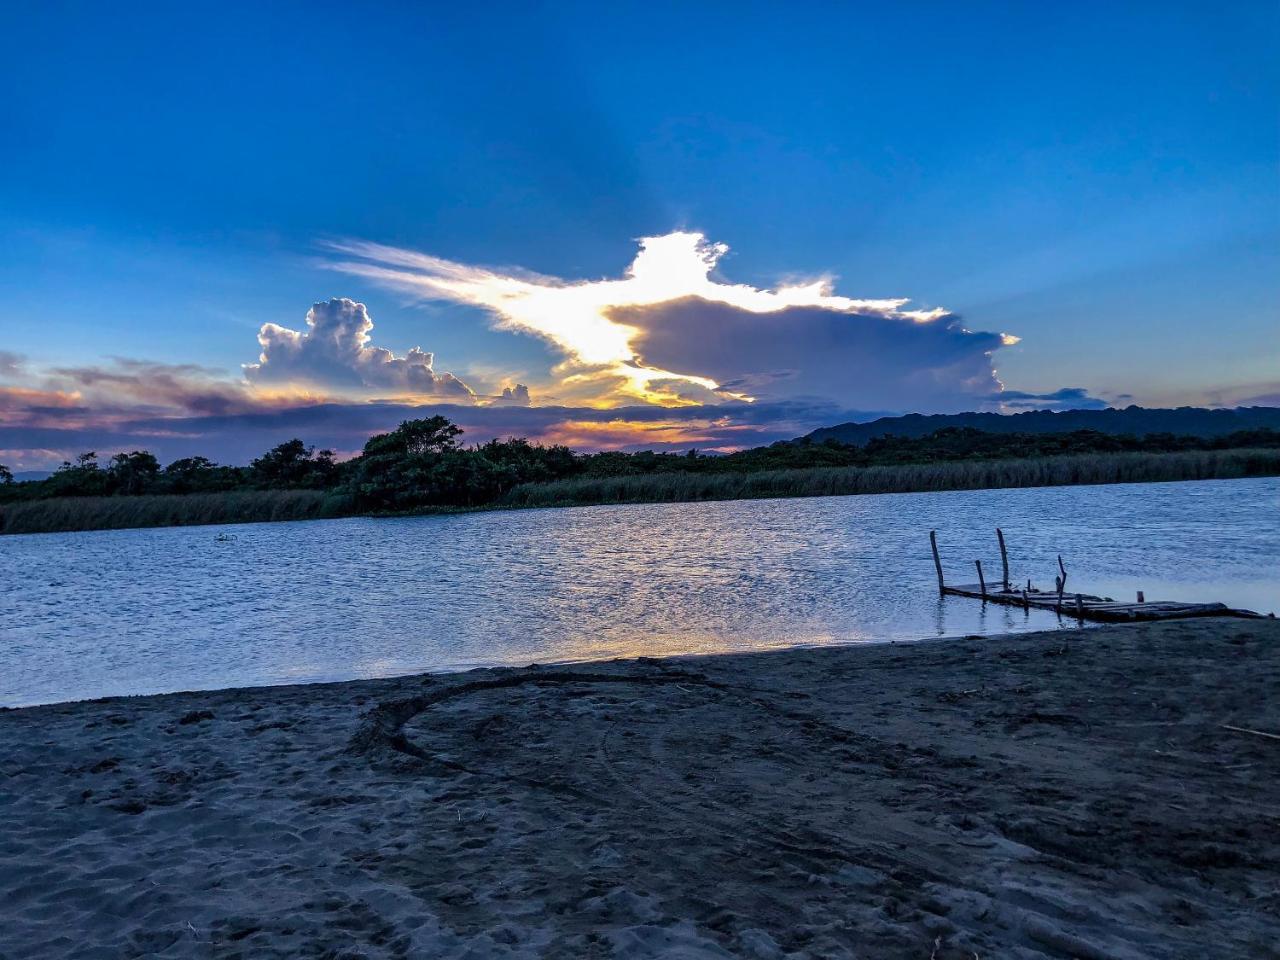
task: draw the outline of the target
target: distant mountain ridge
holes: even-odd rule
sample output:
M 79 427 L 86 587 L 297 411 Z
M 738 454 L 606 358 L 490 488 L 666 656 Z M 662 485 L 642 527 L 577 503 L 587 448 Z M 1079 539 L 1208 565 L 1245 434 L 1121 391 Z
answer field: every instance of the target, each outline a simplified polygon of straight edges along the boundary
M 1094 430 L 1105 434 L 1142 436 L 1160 433 L 1204 437 L 1220 436 L 1243 430 L 1270 428 L 1280 430 L 1280 407 L 1245 407 L 1230 409 L 1183 407 L 1172 409 L 1152 409 L 1131 406 L 1121 409 L 1050 411 L 1031 411 L 1015 414 L 969 413 L 885 417 L 865 423 L 850 422 L 815 430 L 801 439 L 820 442 L 830 439 L 861 447 L 872 439 L 887 435 L 910 438 L 926 436 L 944 428 L 972 428 L 993 433 L 1058 433 L 1079 430 Z

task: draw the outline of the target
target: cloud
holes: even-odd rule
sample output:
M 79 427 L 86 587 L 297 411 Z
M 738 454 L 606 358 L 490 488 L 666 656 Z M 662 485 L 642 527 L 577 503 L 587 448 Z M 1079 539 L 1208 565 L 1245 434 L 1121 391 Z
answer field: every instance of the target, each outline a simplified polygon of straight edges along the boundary
M 306 315 L 306 331 L 295 331 L 270 322 L 262 326 L 257 337 L 262 349 L 258 363 L 243 366 L 247 382 L 256 386 L 305 386 L 336 392 L 376 393 L 381 396 L 449 399 L 459 403 L 475 398 L 472 389 L 451 373 L 436 373 L 433 368 L 433 354 L 414 347 L 402 358 L 384 348 L 369 346 L 370 332 L 374 325 L 365 305 L 343 297 L 315 303 Z
M 1105 409 L 1111 406 L 1108 401 L 1089 395 L 1085 388 L 1068 387 L 1047 393 L 1036 393 L 1006 389 L 992 395 L 989 399 L 1000 404 L 1008 412 L 1020 412 L 1028 410 L 1092 410 Z
M 517 384 L 513 387 L 505 387 L 500 395 L 494 399 L 493 404 L 503 406 L 531 406 L 531 399 L 528 386 L 522 384 Z
M 64 427 L 81 423 L 105 423 L 142 417 L 176 417 L 196 415 L 219 415 L 254 409 L 260 402 L 249 394 L 243 384 L 228 380 L 217 371 L 190 364 L 168 364 L 114 357 L 104 364 L 0 373 L 0 390 L 0 422 L 38 425 L 46 421 Z
M 1274 392 L 1261 394 L 1244 398 L 1238 403 L 1242 406 L 1280 406 L 1280 389 Z
M 1209 392 L 1209 402 L 1215 406 L 1280 406 L 1280 381 L 1244 383 L 1230 388 L 1221 388 Z
M 15 378 L 22 375 L 25 371 L 25 357 L 19 354 L 8 351 L 0 350 L 0 377 Z
M 690 231 L 640 239 L 640 251 L 620 279 L 573 281 L 515 270 L 478 267 L 393 247 L 355 240 L 329 245 L 345 258 L 328 262 L 328 268 L 427 298 L 477 306 L 489 312 L 498 328 L 536 335 L 555 345 L 564 360 L 553 370 L 550 391 L 563 400 L 613 406 L 642 401 L 668 406 L 805 396 L 821 389 L 839 388 L 831 396 L 868 395 L 878 386 L 901 398 L 910 409 L 956 409 L 999 388 L 989 354 L 1018 339 L 1004 334 L 970 332 L 944 309 L 908 310 L 906 298 L 857 299 L 835 294 L 831 277 L 781 285 L 771 290 L 722 281 L 714 273 L 729 248 Z
M 857 299 L 837 294 L 830 276 L 764 289 L 723 279 L 717 272 L 728 249 L 694 232 L 641 239 L 638 254 L 619 278 L 573 281 L 510 269 L 489 269 L 377 244 L 347 242 L 332 246 L 345 257 L 327 266 L 426 298 L 481 307 L 499 329 L 535 335 L 556 346 L 560 359 L 543 382 L 510 369 L 470 368 L 479 392 L 451 373 L 436 373 L 431 353 L 415 348 L 402 356 L 371 344 L 372 319 L 363 303 L 341 297 L 312 305 L 301 331 L 267 323 L 259 330 L 260 358 L 244 367 L 242 381 L 199 366 L 115 358 L 100 364 L 35 370 L 16 354 L 0 353 L 0 449 L 31 451 L 23 464 L 55 451 L 153 449 L 163 460 L 198 454 L 240 464 L 294 435 L 319 446 L 357 452 L 371 433 L 392 429 L 402 420 L 441 413 L 463 426 L 468 442 L 512 435 L 588 449 L 736 449 L 804 435 L 817 427 L 907 412 L 935 413 L 979 409 L 1097 409 L 1108 405 L 1078 386 L 1042 393 L 1002 389 L 993 366 L 993 354 L 1017 339 L 1004 333 L 974 331 L 945 309 L 910 310 L 906 299 Z M 1270 400 L 1276 385 L 1259 383 L 1248 391 L 1259 400 Z
M 968 409 L 1000 386 L 991 365 L 991 353 L 1002 345 L 1001 335 L 966 331 L 955 318 L 935 317 L 924 323 L 897 310 L 871 310 L 859 306 L 837 311 L 825 306 L 793 306 L 770 312 L 751 311 L 732 304 L 691 297 L 666 303 L 615 310 L 615 319 L 636 331 L 631 340 L 640 362 L 660 367 L 683 363 L 716 381 L 722 390 L 773 398 L 821 397 L 845 407 L 884 407 L 945 412 Z
M 543 442 L 563 442 L 582 449 L 730 450 L 794 438 L 831 423 L 870 420 L 892 411 L 854 411 L 823 402 L 729 403 L 714 407 L 665 408 L 647 404 L 613 408 L 455 404 L 412 404 L 399 402 L 303 403 L 262 397 L 243 409 L 223 414 L 125 416 L 51 407 L 47 397 L 29 396 L 19 405 L 0 394 L 0 407 L 12 415 L 0 418 L 0 449 L 25 452 L 24 457 L 12 457 L 26 469 L 50 468 L 86 449 L 108 454 L 123 450 L 150 449 L 164 462 L 191 455 L 204 455 L 224 463 L 245 463 L 280 442 L 297 436 L 317 446 L 357 452 L 371 434 L 392 429 L 404 420 L 442 414 L 463 427 L 466 442 L 483 442 L 496 437 L 521 436 Z
M 44 373 L 42 381 L 45 387 L 73 393 L 100 413 L 127 411 L 133 417 L 142 412 L 224 414 L 249 408 L 253 402 L 246 394 L 242 386 L 225 378 L 219 371 L 193 364 L 168 364 L 119 357 L 111 359 L 110 364 L 54 368 Z

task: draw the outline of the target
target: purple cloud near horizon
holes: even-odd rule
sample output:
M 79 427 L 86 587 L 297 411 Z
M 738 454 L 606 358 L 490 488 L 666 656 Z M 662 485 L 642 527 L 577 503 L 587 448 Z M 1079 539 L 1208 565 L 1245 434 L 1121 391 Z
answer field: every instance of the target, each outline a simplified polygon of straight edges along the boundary
M 353 455 L 371 434 L 391 430 L 403 420 L 442 414 L 462 426 L 467 443 L 512 436 L 555 442 L 579 437 L 578 445 L 627 449 L 710 449 L 760 445 L 793 438 L 821 426 L 843 421 L 873 419 L 891 412 L 844 409 L 828 403 L 727 404 L 717 407 L 664 408 L 650 405 L 605 409 L 580 407 L 495 405 L 486 407 L 446 404 L 417 405 L 390 402 L 328 403 L 184 417 L 160 416 L 124 418 L 105 423 L 58 426 L 56 417 L 25 424 L 0 421 L 0 452 L 41 451 L 40 462 L 25 462 L 11 456 L 13 469 L 49 469 L 83 451 L 151 450 L 164 462 L 199 454 L 223 463 L 242 464 L 280 442 L 297 436 L 308 443 Z
M 988 399 L 1011 411 L 1018 412 L 1033 410 L 1098 410 L 1107 408 L 1112 405 L 1104 399 L 1091 396 L 1086 389 L 1078 387 L 1065 387 L 1055 391 L 1044 393 L 1038 393 L 1007 389 L 991 395 Z M 1119 399 L 1132 398 L 1126 394 L 1120 394 Z

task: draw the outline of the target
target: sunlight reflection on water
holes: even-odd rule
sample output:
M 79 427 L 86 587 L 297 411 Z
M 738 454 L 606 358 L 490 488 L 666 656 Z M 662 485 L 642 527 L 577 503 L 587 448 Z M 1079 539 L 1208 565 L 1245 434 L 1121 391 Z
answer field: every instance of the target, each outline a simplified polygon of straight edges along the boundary
M 999 570 L 993 527 L 999 522 L 1009 539 L 1012 573 L 1051 587 L 1056 554 L 1063 553 L 1074 588 L 1127 599 L 1141 587 L 1149 599 L 1216 600 L 1270 612 L 1280 605 L 1280 479 L 585 508 L 374 520 L 366 519 L 0 537 L 0 706 L 110 695 L 378 676 L 483 665 L 760 649 L 792 645 L 1008 632 L 1053 627 L 1054 615 L 938 598 L 926 532 L 936 527 L 950 579 L 972 580 L 973 557 Z

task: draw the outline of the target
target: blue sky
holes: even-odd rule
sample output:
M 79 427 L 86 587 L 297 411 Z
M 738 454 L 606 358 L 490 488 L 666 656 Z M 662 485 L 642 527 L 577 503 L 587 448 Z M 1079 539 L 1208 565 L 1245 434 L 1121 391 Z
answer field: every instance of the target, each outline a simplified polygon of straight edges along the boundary
M 199 378 L 243 384 L 242 364 L 256 362 L 263 323 L 301 332 L 311 304 L 344 297 L 367 304 L 373 345 L 400 357 L 418 345 L 482 399 L 518 382 L 530 385 L 534 405 L 628 406 L 654 398 L 566 390 L 572 349 L 534 329 L 494 329 L 504 318 L 482 305 L 335 269 L 331 242 L 357 241 L 573 282 L 620 277 L 637 254 L 637 240 L 686 230 L 730 247 L 714 265 L 717 280 L 767 290 L 798 279 L 833 277 L 835 294 L 862 299 L 911 298 L 908 309 L 948 311 L 936 324 L 1022 339 L 991 352 L 997 378 L 1009 390 L 1047 395 L 1069 386 L 1103 403 L 1233 403 L 1280 394 L 1280 9 L 1274 4 L 985 4 L 429 5 L 48 4 L 9 5 L 0 21 L 8 48 L 0 73 L 0 350 L 22 359 L 10 364 L 11 389 L 75 394 L 78 408 L 121 406 L 60 371 L 108 368 L 114 358 L 208 368 Z M 947 381 L 955 398 L 925 390 L 915 402 L 938 410 L 998 404 L 965 359 L 961 374 L 909 368 L 914 343 L 876 342 L 904 378 L 875 392 L 810 392 L 804 335 L 821 358 L 833 347 L 801 317 L 783 391 L 755 390 L 755 401 L 830 400 L 830 413 L 912 409 L 912 383 Z M 883 365 L 866 340 L 839 340 L 852 381 Z M 352 403 L 377 399 L 377 379 L 352 395 L 315 377 L 307 397 Z M 706 380 L 668 345 L 662 369 Z M 733 378 L 733 333 L 727 336 L 716 384 Z M 15 399 L 1 422 L 34 424 Z M 678 321 L 694 341 L 704 321 L 695 311 Z M 762 387 L 762 345 L 744 379 Z M 139 386 L 128 402 L 163 415 Z M 25 448 L 12 431 L 0 450 Z

